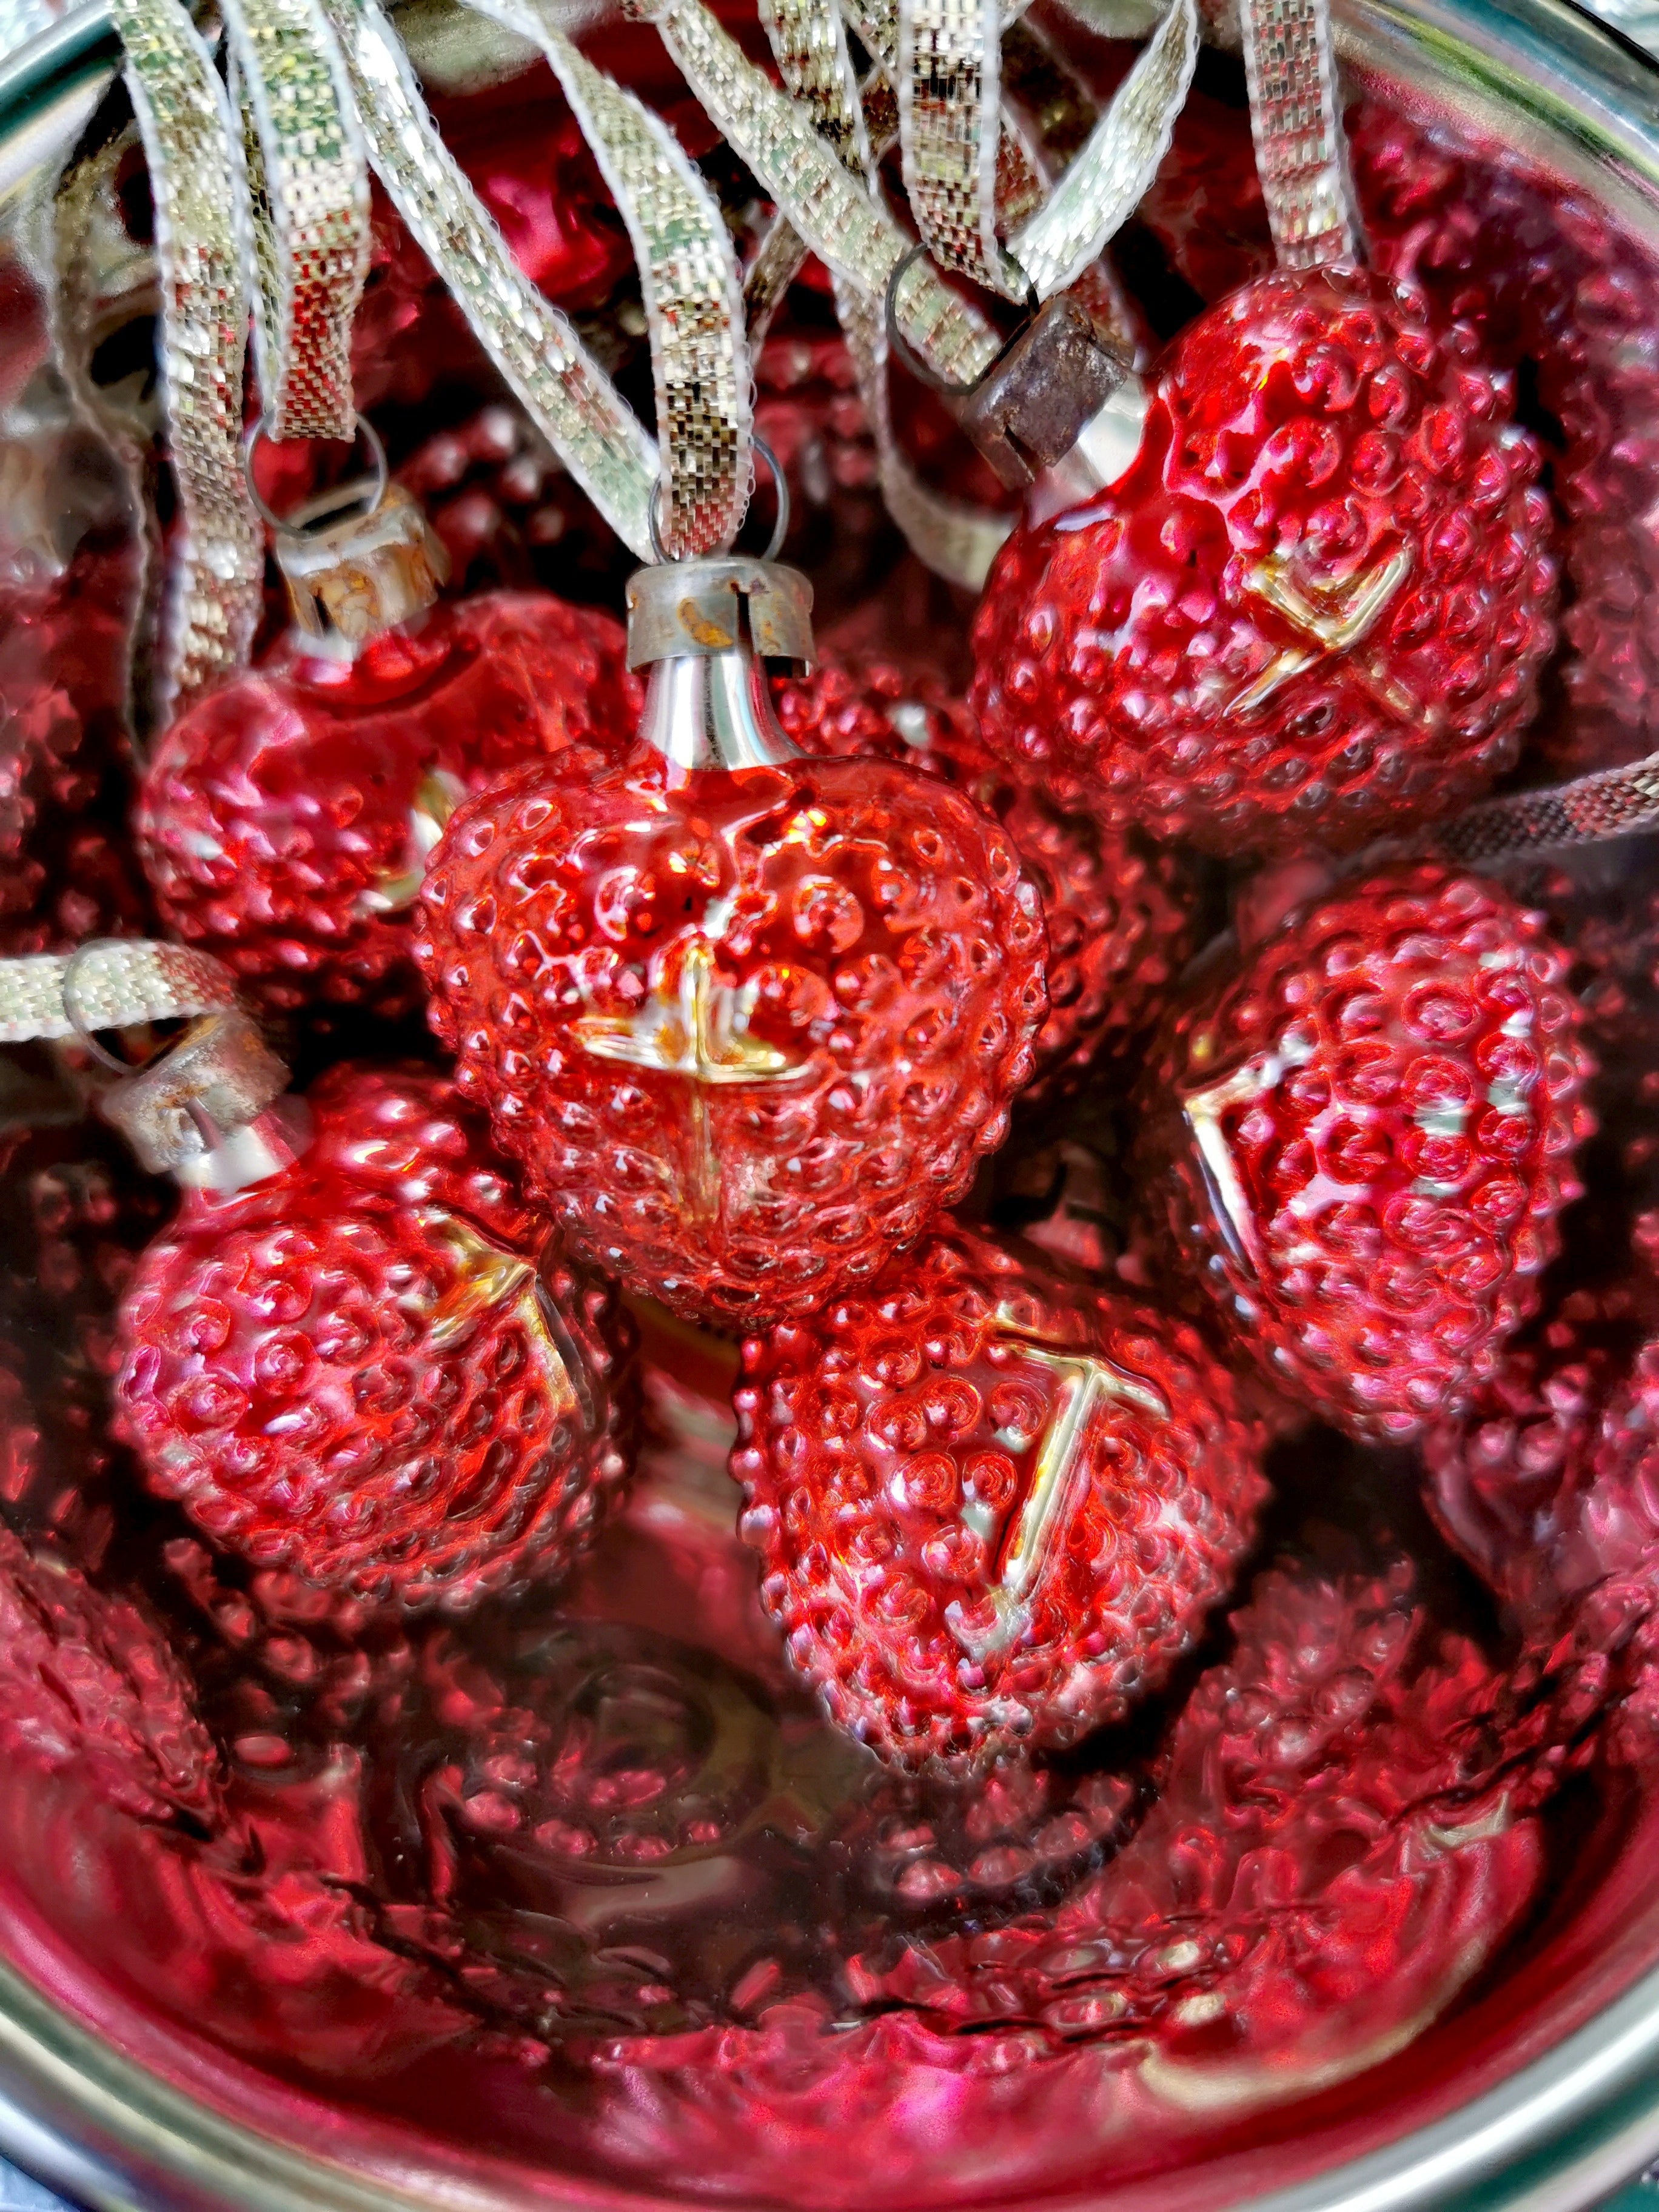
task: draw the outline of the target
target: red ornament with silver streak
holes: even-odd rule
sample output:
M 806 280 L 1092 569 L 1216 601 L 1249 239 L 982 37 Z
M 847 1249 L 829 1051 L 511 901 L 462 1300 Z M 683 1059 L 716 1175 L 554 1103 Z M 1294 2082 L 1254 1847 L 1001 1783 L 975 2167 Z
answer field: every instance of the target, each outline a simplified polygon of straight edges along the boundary
M 1401 1441 L 1458 1407 L 1493 1370 L 1502 1344 L 1535 1300 L 1537 1277 L 1557 1246 L 1559 1212 L 1577 1192 L 1571 1153 L 1591 1124 L 1581 1096 L 1588 1066 L 1565 956 L 1532 916 L 1492 884 L 1430 863 L 1398 865 L 1333 890 L 1290 914 L 1266 939 L 1209 974 L 1172 1008 L 1143 1079 L 1140 1153 L 1148 1201 L 1164 1241 L 1211 1297 L 1231 1338 L 1287 1395 L 1355 1436 Z
M 1160 1686 L 1231 1584 L 1267 1491 L 1257 1462 L 1261 1439 L 1231 1381 L 1191 1327 L 1126 1296 L 1098 1290 L 1035 1249 L 944 1224 L 860 1293 L 839 1298 L 810 1323 L 788 1323 L 745 1343 L 732 1470 L 746 1489 L 743 1535 L 763 1556 L 762 1599 L 785 1633 L 792 1662 L 820 1690 L 830 1715 L 893 1764 L 944 1771 L 967 1771 L 1012 1749 L 1066 1747 Z

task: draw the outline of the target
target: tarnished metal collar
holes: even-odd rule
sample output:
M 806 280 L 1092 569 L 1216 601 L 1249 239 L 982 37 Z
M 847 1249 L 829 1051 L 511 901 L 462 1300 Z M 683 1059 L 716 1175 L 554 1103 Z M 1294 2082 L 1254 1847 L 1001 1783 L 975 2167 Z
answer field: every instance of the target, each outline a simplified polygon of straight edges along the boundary
M 1063 295 L 1049 301 L 966 397 L 951 402 L 960 424 L 1006 487 L 1022 490 L 1071 453 L 1089 424 L 1133 375 L 1129 365 L 1102 344 L 1091 319 L 1078 302 Z
M 304 1149 L 309 1133 L 303 1102 L 287 1097 L 289 1071 L 265 1044 L 252 1018 L 239 1008 L 200 1016 L 153 1060 L 115 1085 L 100 1101 L 100 1114 L 120 1131 L 148 1171 L 170 1174 L 186 1186 L 230 1193 L 276 1172 Z
M 337 639 L 349 649 L 360 647 L 381 632 L 411 620 L 434 603 L 450 568 L 447 555 L 418 505 L 402 487 L 389 483 L 374 510 L 305 530 L 287 526 L 275 535 L 274 544 L 297 627 L 310 638 Z
M 811 665 L 816 656 L 811 621 L 811 585 L 799 571 L 770 561 L 733 556 L 665 562 L 637 571 L 628 583 L 628 665 L 635 669 L 680 656 L 720 654 L 747 642 L 759 658 Z

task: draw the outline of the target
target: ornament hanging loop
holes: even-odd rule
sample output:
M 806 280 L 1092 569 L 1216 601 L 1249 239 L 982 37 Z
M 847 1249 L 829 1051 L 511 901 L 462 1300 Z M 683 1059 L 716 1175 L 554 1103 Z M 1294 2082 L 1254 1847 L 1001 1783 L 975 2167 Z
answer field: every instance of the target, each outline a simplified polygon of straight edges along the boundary
M 357 416 L 354 434 L 365 446 L 370 466 L 369 477 L 335 488 L 310 500 L 291 516 L 279 515 L 264 499 L 258 482 L 254 459 L 262 443 L 276 441 L 276 434 L 268 410 L 245 435 L 242 446 L 242 471 L 254 507 L 265 525 L 277 537 L 302 535 L 353 507 L 365 519 L 374 514 L 386 500 L 391 478 L 384 441 L 366 416 Z
M 791 517 L 791 498 L 787 478 L 770 445 L 751 431 L 750 442 L 755 456 L 764 463 L 775 489 L 776 510 L 773 529 L 764 552 L 757 557 L 762 564 L 775 564 L 787 537 Z M 685 556 L 673 556 L 667 551 L 662 534 L 659 508 L 665 489 L 660 476 L 653 489 L 647 514 L 653 560 L 660 565 Z

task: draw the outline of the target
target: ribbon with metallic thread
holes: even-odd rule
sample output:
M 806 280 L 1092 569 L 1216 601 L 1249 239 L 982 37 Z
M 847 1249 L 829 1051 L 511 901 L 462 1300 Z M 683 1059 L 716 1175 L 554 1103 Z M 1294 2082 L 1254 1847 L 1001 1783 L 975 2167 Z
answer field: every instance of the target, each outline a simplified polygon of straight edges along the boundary
M 1289 269 L 1357 260 L 1360 247 L 1337 93 L 1328 0 L 1238 0 L 1244 60 L 1256 162 L 1278 262 Z
M 498 228 L 437 133 L 406 55 L 375 0 L 322 0 L 345 64 L 372 163 L 415 240 L 445 282 L 482 345 L 538 428 L 618 536 L 641 558 L 651 557 L 649 510 L 659 468 L 655 442 L 584 347 L 568 320 L 520 270 Z
M 1594 772 L 1560 786 L 1510 794 L 1486 800 L 1425 833 L 1422 844 L 1455 859 L 1477 866 L 1511 857 L 1600 842 L 1659 829 L 1659 752 L 1627 765 Z
M 934 258 L 1009 298 L 1053 298 L 1093 262 L 1144 196 L 1165 155 L 1197 61 L 1199 27 L 1194 0 L 1176 0 L 1073 159 L 1031 213 L 1012 225 L 1005 244 L 999 235 L 996 156 L 1000 112 L 1000 21 L 997 0 L 899 0 L 896 57 L 904 177 L 918 226 Z
M 851 171 L 872 179 L 875 157 L 866 125 L 860 88 L 854 69 L 841 14 L 831 0 L 819 5 L 800 5 L 798 0 L 760 0 L 759 12 L 787 90 L 806 107 L 817 131 Z
M 161 349 L 178 511 L 162 612 L 156 702 L 164 720 L 246 660 L 262 607 L 264 539 L 240 466 L 248 237 L 233 120 L 225 91 L 204 43 L 179 0 L 112 0 L 112 12 L 126 52 L 126 77 L 149 170 L 161 298 Z
M 240 107 L 253 247 L 252 306 L 264 428 L 275 438 L 351 440 L 356 431 L 350 356 L 352 325 L 369 264 L 369 186 L 366 156 L 335 40 L 313 0 L 222 0 L 233 96 Z
M 893 421 L 888 383 L 888 348 L 884 307 L 838 272 L 831 278 L 837 312 L 877 455 L 878 478 L 887 511 L 915 552 L 934 572 L 969 588 L 979 589 L 1011 527 L 1010 518 L 934 491 L 921 480 L 903 451 Z M 763 15 L 784 82 L 793 93 L 807 66 L 799 58 L 847 52 L 836 0 L 768 0 Z M 885 143 L 872 149 L 858 87 L 848 65 L 846 73 L 815 60 L 817 94 L 805 104 L 816 115 L 820 135 L 855 178 L 863 178 L 870 155 L 885 151 Z M 856 131 L 848 109 L 860 108 Z M 896 108 L 890 106 L 892 128 L 896 126 Z
M 634 13 L 656 24 L 672 56 L 714 125 L 827 267 L 878 302 L 885 302 L 893 273 L 909 252 L 910 242 L 894 219 L 817 134 L 807 113 L 750 63 L 701 0 L 635 0 Z M 997 330 L 977 307 L 950 290 L 924 259 L 917 258 L 892 288 L 894 316 L 903 338 L 944 381 L 970 384 L 991 367 L 1002 349 Z
M 225 1009 L 235 1004 L 234 978 L 220 963 L 205 954 L 167 943 L 122 939 L 93 942 L 68 955 L 42 955 L 0 960 L 0 1044 L 61 1039 Z
M 729 546 L 742 523 L 752 489 L 752 378 L 743 343 L 744 299 L 735 252 L 718 204 L 665 122 L 585 58 L 538 0 L 471 0 L 478 12 L 536 40 L 556 74 L 628 230 L 641 276 L 655 388 L 661 482 L 659 532 L 669 557 L 696 556 Z

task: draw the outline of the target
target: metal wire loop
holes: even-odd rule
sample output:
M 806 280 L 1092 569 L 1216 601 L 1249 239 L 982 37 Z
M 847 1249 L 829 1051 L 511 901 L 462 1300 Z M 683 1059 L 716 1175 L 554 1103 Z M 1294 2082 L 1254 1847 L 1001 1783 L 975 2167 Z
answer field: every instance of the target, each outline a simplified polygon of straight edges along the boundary
M 309 528 L 332 519 L 349 507 L 361 506 L 365 514 L 375 512 L 384 500 L 389 483 L 389 466 L 383 442 L 370 420 L 360 412 L 356 428 L 367 448 L 372 469 L 372 492 L 364 492 L 362 478 L 309 501 L 292 517 L 279 516 L 267 503 L 258 488 L 254 471 L 254 459 L 261 440 L 274 439 L 268 415 L 263 415 L 244 438 L 242 451 L 243 472 L 252 502 L 262 520 L 273 531 L 289 537 L 304 536 Z
M 787 538 L 791 516 L 791 501 L 787 478 L 769 443 L 751 431 L 750 442 L 753 452 L 763 460 L 776 489 L 777 514 L 771 536 L 761 559 L 769 562 L 776 559 Z M 671 560 L 661 535 L 659 507 L 664 483 L 659 474 L 653 487 L 647 507 L 647 524 L 653 557 L 659 563 Z
M 78 998 L 77 978 L 82 964 L 89 955 L 122 946 L 125 940 L 106 938 L 87 941 L 74 950 L 62 976 L 61 994 L 64 1014 L 77 1041 L 101 1066 L 121 1076 L 131 1076 L 156 1056 L 153 1052 L 144 1062 L 132 1062 L 111 1051 L 100 1042 L 90 1027 Z

